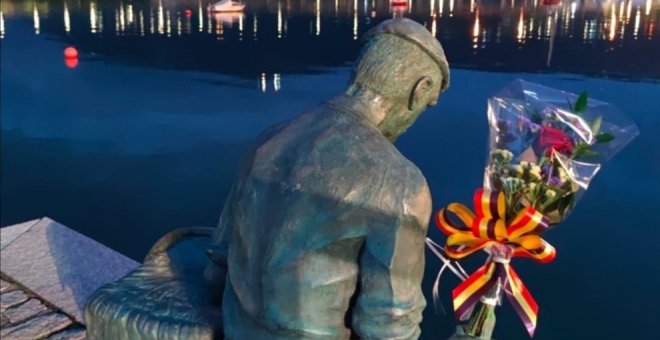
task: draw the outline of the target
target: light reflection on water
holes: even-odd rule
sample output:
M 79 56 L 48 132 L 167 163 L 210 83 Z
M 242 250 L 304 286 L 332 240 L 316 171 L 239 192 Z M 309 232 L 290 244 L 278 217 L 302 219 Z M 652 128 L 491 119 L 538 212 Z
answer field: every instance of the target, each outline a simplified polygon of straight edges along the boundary
M 332 65 L 316 65 L 322 57 L 312 55 L 332 53 L 331 45 L 344 44 L 348 51 L 342 63 L 350 62 L 357 51 L 357 41 L 361 33 L 381 21 L 394 16 L 408 16 L 424 24 L 443 44 L 452 66 L 500 71 L 567 71 L 585 74 L 647 79 L 660 78 L 660 68 L 648 58 L 649 54 L 660 52 L 660 45 L 655 42 L 658 29 L 656 23 L 660 15 L 660 0 L 557 1 L 553 0 L 528 0 L 520 1 L 430 0 L 414 2 L 339 0 L 323 2 L 319 0 L 270 1 L 258 0 L 248 2 L 245 13 L 211 13 L 206 11 L 207 2 L 200 0 L 162 1 L 94 1 L 87 3 L 66 1 L 62 3 L 3 1 L 0 14 L 0 38 L 7 36 L 5 21 L 24 20 L 31 12 L 35 35 L 42 33 L 45 21 L 47 33 L 61 38 L 99 55 L 106 54 L 105 47 L 97 47 L 107 40 L 139 37 L 157 43 L 167 50 L 169 45 L 158 37 L 188 41 L 202 39 L 227 44 L 225 48 L 209 46 L 218 50 L 237 49 L 238 43 L 246 43 L 245 27 L 251 28 L 249 49 L 264 43 L 270 47 L 258 49 L 260 54 L 282 44 L 280 50 L 305 45 L 315 39 L 323 40 L 321 50 L 309 53 L 309 64 L 289 65 L 273 64 L 268 67 L 245 65 L 238 75 L 255 79 L 259 85 L 262 72 L 269 75 L 302 72 Z M 130 48 L 120 48 L 110 54 L 125 54 L 124 62 L 131 60 L 147 66 L 154 63 L 131 55 Z M 184 60 L 176 63 L 178 68 L 199 68 L 202 63 Z M 212 65 L 209 70 L 232 75 L 236 71 Z M 240 55 L 257 51 L 236 52 L 233 63 L 244 63 Z M 176 54 L 165 58 L 187 59 Z M 290 22 L 294 22 L 294 32 L 290 31 Z M 350 30 L 350 35 L 342 35 L 345 30 Z M 273 44 L 272 38 L 282 41 Z M 305 19 L 309 30 L 305 32 Z
M 656 16 L 652 15 L 653 7 L 658 1 L 648 0 L 644 2 L 630 0 L 608 1 L 600 3 L 593 1 L 560 3 L 556 5 L 539 5 L 537 1 L 510 2 L 511 6 L 505 6 L 504 0 L 499 7 L 491 3 L 481 4 L 471 0 L 467 3 L 459 1 L 456 7 L 454 0 L 432 0 L 425 3 L 430 7 L 424 13 L 423 5 L 408 5 L 404 11 L 417 19 L 422 19 L 436 36 L 442 33 L 443 20 L 454 17 L 454 13 L 462 17 L 472 17 L 472 31 L 479 31 L 479 15 L 467 15 L 478 11 L 489 16 L 498 15 L 500 20 L 495 27 L 494 31 L 510 25 L 510 13 L 520 13 L 520 23 L 516 33 L 517 40 L 522 43 L 529 39 L 549 39 L 553 20 L 559 22 L 560 36 L 572 37 L 574 30 L 573 23 L 577 13 L 579 17 L 592 16 L 593 18 L 581 21 L 576 29 L 588 32 L 581 40 L 605 40 L 626 39 L 625 31 L 630 28 L 634 30 L 633 38 L 652 39 L 656 32 Z M 237 14 L 213 14 L 206 11 L 201 1 L 196 3 L 197 17 L 186 15 L 182 8 L 192 11 L 191 8 L 175 3 L 164 6 L 162 0 L 139 10 L 140 14 L 136 20 L 132 4 L 118 3 L 114 9 L 115 30 L 111 33 L 118 35 L 142 35 L 148 21 L 150 32 L 170 36 L 175 29 L 179 34 L 192 34 L 190 27 L 196 26 L 201 33 L 207 25 L 209 34 L 223 34 L 217 27 L 227 25 L 229 30 L 237 29 L 234 24 Z M 352 6 L 342 5 L 346 10 L 340 11 L 340 0 L 335 0 L 334 10 L 329 11 L 328 6 L 322 5 L 320 0 L 307 2 L 303 1 L 294 11 L 289 0 L 284 8 L 281 1 L 256 6 L 254 10 L 259 12 L 270 11 L 277 13 L 276 31 L 279 38 L 286 34 L 286 23 L 291 15 L 304 15 L 311 11 L 315 14 L 310 26 L 314 26 L 314 35 L 320 36 L 324 22 L 329 17 L 348 16 L 353 17 L 354 37 L 358 34 L 359 22 L 369 18 L 393 16 L 396 10 L 385 2 L 365 2 L 361 4 L 356 0 L 344 0 L 352 2 Z M 77 29 L 88 29 L 93 34 L 105 33 L 98 23 L 103 15 L 103 10 L 97 10 L 97 3 L 93 1 L 88 4 L 89 16 L 89 26 Z M 39 5 L 35 3 L 33 11 L 35 33 L 39 33 L 40 22 Z M 64 1 L 63 24 L 65 32 L 70 30 L 70 23 L 68 5 Z M 493 35 L 493 28 L 484 28 L 484 41 L 490 40 Z M 20 10 L 11 10 L 14 6 L 10 6 L 10 16 L 22 14 Z M 48 15 L 49 6 L 41 9 L 42 14 Z M 182 22 L 189 28 L 181 32 Z M 77 6 L 74 10 L 87 10 L 82 6 Z M 535 31 L 535 24 L 540 25 Z M 528 28 L 523 30 L 520 26 Z
M 4 14 L 1 10 L 0 13 L 0 39 L 4 38 Z
M 642 0 L 574 1 L 532 0 L 518 1 L 432 0 L 413 2 L 369 1 L 348 0 L 250 1 L 244 14 L 236 13 L 214 14 L 206 11 L 207 1 L 156 1 L 147 2 L 115 1 L 64 2 L 58 5 L 50 2 L 30 2 L 4 1 L 0 14 L 0 38 L 6 37 L 5 21 L 20 20 L 31 11 L 35 35 L 42 32 L 43 21 L 48 21 L 48 34 L 61 35 L 72 43 L 93 44 L 93 40 L 104 41 L 112 36 L 149 39 L 160 37 L 174 39 L 196 39 L 208 37 L 217 42 L 231 44 L 230 48 L 245 40 L 245 27 L 252 27 L 251 41 L 255 43 L 279 39 L 284 44 L 302 45 L 311 39 L 325 39 L 327 45 L 344 43 L 345 39 L 357 40 L 361 33 L 382 20 L 396 16 L 408 16 L 424 24 L 444 44 L 452 66 L 503 71 L 570 71 L 578 73 L 648 79 L 660 77 L 660 67 L 650 63 L 644 52 L 660 51 L 656 39 L 660 0 Z M 255 77 L 258 83 L 264 71 L 271 76 L 288 73 L 284 66 L 273 65 L 268 70 L 251 65 L 246 67 L 240 76 Z M 307 38 L 301 23 L 309 17 Z M 294 36 L 290 36 L 289 22 L 296 22 Z M 339 33 L 350 26 L 351 35 L 342 37 Z M 357 51 L 357 45 L 353 42 L 345 47 Z M 600 59 L 602 64 L 595 66 L 590 59 Z M 625 59 L 630 65 L 622 65 L 620 59 Z M 213 70 L 231 74 L 232 70 Z M 345 57 L 344 62 L 350 62 L 352 58 Z M 196 67 L 190 61 L 187 67 Z

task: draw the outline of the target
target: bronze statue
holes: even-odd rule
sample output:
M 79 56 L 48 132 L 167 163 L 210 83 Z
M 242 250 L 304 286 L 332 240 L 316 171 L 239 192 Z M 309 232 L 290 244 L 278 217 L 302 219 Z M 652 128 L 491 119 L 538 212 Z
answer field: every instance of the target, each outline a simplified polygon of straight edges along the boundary
M 435 104 L 439 95 L 449 84 L 448 65 L 439 42 L 422 26 L 410 19 L 393 19 L 382 23 L 365 34 L 365 44 L 353 70 L 348 88 L 344 93 L 314 109 L 264 132 L 255 143 L 226 202 L 218 226 L 212 233 L 209 257 L 202 281 L 199 246 L 188 246 L 188 256 L 176 255 L 184 251 L 180 236 L 167 238 L 159 243 L 141 269 L 118 282 L 102 288 L 87 305 L 88 333 L 97 336 L 139 334 L 148 337 L 158 334 L 173 338 L 171 325 L 155 326 L 149 323 L 180 323 L 178 335 L 205 337 L 219 337 L 221 331 L 227 339 L 347 339 L 352 336 L 379 339 L 417 339 L 425 301 L 421 289 L 424 266 L 424 242 L 431 213 L 431 199 L 426 180 L 417 167 L 402 155 L 392 144 L 427 107 Z M 145 305 L 163 306 L 171 291 L 178 293 L 175 306 L 167 305 L 168 311 L 158 312 Z M 126 308 L 117 301 L 130 290 L 143 292 L 132 296 L 142 302 L 124 300 L 127 304 L 144 306 Z M 207 231 L 195 229 L 196 242 L 208 242 Z M 186 266 L 195 279 L 183 275 Z M 141 296 L 153 294 L 155 302 Z M 120 332 L 129 325 L 130 332 Z

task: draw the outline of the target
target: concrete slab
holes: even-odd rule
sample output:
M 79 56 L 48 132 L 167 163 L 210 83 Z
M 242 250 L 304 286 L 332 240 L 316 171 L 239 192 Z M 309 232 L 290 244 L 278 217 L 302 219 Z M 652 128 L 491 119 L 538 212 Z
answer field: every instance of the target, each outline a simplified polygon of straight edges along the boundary
M 4 280 L 0 279 L 0 294 L 13 291 L 18 289 L 19 288 L 15 285 L 11 283 Z
M 86 333 L 84 329 L 80 328 L 76 328 L 72 329 L 66 329 L 52 335 L 47 338 L 49 340 L 85 340 L 86 338 Z
M 24 292 L 19 290 L 16 290 L 11 292 L 5 293 L 0 295 L 0 311 L 4 311 L 6 309 L 22 303 L 28 300 L 29 298 Z
M 75 319 L 75 321 L 84 324 L 83 309 L 89 295 L 104 284 L 117 280 L 136 268 L 139 263 L 95 241 L 48 218 L 44 218 L 34 223 L 32 221 L 13 226 L 1 228 L 2 248 L 2 272 Z
M 8 245 L 27 231 L 35 224 L 41 220 L 36 219 L 30 221 L 18 224 L 8 227 L 0 228 L 0 250 L 4 249 Z
M 44 305 L 37 298 L 32 298 L 26 302 L 8 309 L 4 311 L 4 315 L 9 318 L 10 323 L 17 324 L 32 317 L 42 314 L 48 311 L 48 308 Z
M 65 328 L 72 324 L 72 321 L 65 315 L 53 312 L 35 317 L 17 325 L 6 327 L 0 330 L 0 337 L 4 340 L 14 339 L 18 340 L 33 339 L 40 339 Z

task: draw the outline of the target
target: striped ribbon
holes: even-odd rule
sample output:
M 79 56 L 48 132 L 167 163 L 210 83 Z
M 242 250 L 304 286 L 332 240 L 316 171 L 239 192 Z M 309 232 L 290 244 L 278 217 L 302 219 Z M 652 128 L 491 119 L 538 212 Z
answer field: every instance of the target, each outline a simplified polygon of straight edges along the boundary
M 480 189 L 474 195 L 474 203 L 476 214 L 462 204 L 454 203 L 436 213 L 436 223 L 441 231 L 448 236 L 445 246 L 446 254 L 454 259 L 461 259 L 479 250 L 498 244 L 508 246 L 512 251 L 511 257 L 527 257 L 542 263 L 552 262 L 556 255 L 555 249 L 538 235 L 549 227 L 549 220 L 533 208 L 527 208 L 518 213 L 510 223 L 506 223 L 505 193 Z M 465 320 L 479 300 L 499 281 L 504 285 L 504 291 L 532 337 L 535 331 L 538 312 L 538 305 L 515 271 L 509 264 L 509 260 L 491 256 L 488 262 L 480 268 L 453 290 L 454 311 L 460 320 Z M 457 216 L 463 225 L 455 223 L 449 217 L 450 212 Z

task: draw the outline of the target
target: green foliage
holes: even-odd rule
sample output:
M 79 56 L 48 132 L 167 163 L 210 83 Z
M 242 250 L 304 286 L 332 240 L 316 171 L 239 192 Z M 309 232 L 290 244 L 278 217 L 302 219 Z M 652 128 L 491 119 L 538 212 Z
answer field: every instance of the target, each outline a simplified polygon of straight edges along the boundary
M 598 153 L 592 150 L 590 150 L 590 145 L 586 143 L 580 143 L 575 146 L 575 147 L 571 158 L 575 159 L 580 158 L 595 157 L 599 155 Z
M 573 206 L 575 199 L 575 193 L 572 192 L 562 198 L 558 203 L 558 210 L 561 216 L 565 216 L 568 212 Z
M 595 136 L 596 143 L 602 143 L 609 142 L 615 139 L 614 135 L 610 133 L 601 133 L 600 131 L 602 124 L 603 117 L 598 115 L 593 121 L 590 128 Z M 580 143 L 575 146 L 571 159 L 582 158 L 595 157 L 599 156 L 598 152 L 591 150 L 591 145 L 584 143 Z M 578 114 L 586 112 L 588 105 L 588 92 L 583 90 L 574 104 L 568 103 L 572 111 Z
M 615 137 L 613 134 L 609 133 L 599 133 L 596 137 L 596 142 L 599 143 L 603 143 L 611 141 L 615 139 Z
M 577 113 L 582 113 L 586 111 L 588 102 L 588 93 L 584 90 L 579 96 L 573 108 L 573 110 Z
M 592 131 L 594 135 L 598 135 L 601 127 L 602 121 L 602 116 L 598 116 L 593 122 L 591 128 Z

